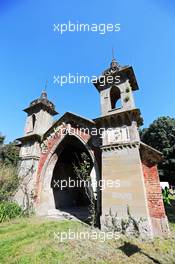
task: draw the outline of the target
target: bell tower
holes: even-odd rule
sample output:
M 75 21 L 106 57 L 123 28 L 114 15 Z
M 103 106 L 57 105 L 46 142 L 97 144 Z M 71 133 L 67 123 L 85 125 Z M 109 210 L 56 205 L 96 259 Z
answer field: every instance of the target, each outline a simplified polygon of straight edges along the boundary
M 148 205 L 148 200 L 149 190 L 147 190 L 145 181 L 141 155 L 144 156 L 142 152 L 152 151 L 151 156 L 147 155 L 147 157 L 156 156 L 157 161 L 161 154 L 152 149 L 151 151 L 148 146 L 144 148 L 140 139 L 138 130 L 139 126 L 143 124 L 143 120 L 139 109 L 135 105 L 133 94 L 138 88 L 136 78 L 132 66 L 122 66 L 113 58 L 109 68 L 102 73 L 102 74 L 94 84 L 98 91 L 100 96 L 101 108 L 101 117 L 95 119 L 97 127 L 103 129 L 101 134 L 102 140 L 101 150 L 102 154 L 102 173 L 101 178 L 105 183 L 105 188 L 101 193 L 102 200 L 101 207 L 102 214 L 101 217 L 101 225 L 103 229 L 111 228 L 113 225 L 114 216 L 118 216 L 115 220 L 121 228 L 123 220 L 127 221 L 129 214 L 140 224 L 139 229 L 143 236 L 153 236 L 153 227 L 151 221 L 150 213 Z M 116 180 L 119 184 L 116 186 L 112 185 Z M 111 186 L 107 186 L 110 181 Z M 130 226 L 128 229 L 132 229 Z M 162 232 L 160 227 L 160 233 Z
M 23 110 L 29 115 L 27 117 L 25 129 L 25 136 L 35 134 L 41 135 L 48 130 L 51 126 L 53 121 L 52 117 L 58 113 L 55 111 L 55 107 L 53 103 L 48 100 L 46 91 L 44 90 L 43 90 L 40 97 L 37 99 L 31 102 L 29 107 Z
M 162 153 L 141 142 L 138 129 L 143 123 L 140 111 L 135 105 L 133 94 L 138 88 L 136 78 L 132 66 L 121 66 L 114 58 L 108 68 L 103 73 L 94 84 L 100 94 L 101 106 L 101 117 L 95 119 L 96 126 L 104 131 L 100 135 L 102 139 L 101 149 L 102 157 L 102 173 L 101 178 L 106 186 L 101 193 L 101 227 L 105 230 L 123 230 L 124 227 L 126 233 L 134 233 L 139 232 L 142 237 L 150 237 L 160 235 L 167 235 L 169 231 L 167 218 L 165 212 L 161 193 L 159 177 L 157 168 L 157 164 L 162 160 Z M 133 227 L 137 225 L 137 230 Z M 113 184 L 117 181 L 117 185 Z
M 48 100 L 46 91 L 44 89 L 39 98 L 31 102 L 29 106 L 23 111 L 27 113 L 27 117 L 25 127 L 24 136 L 17 139 L 20 143 L 21 148 L 20 149 L 20 157 L 19 172 L 18 174 L 22 181 L 21 182 L 20 187 L 18 191 L 15 196 L 15 200 L 24 208 L 29 207 L 29 204 L 32 204 L 32 196 L 34 192 L 34 188 L 36 181 L 36 175 L 38 167 L 38 164 L 41 152 L 41 148 L 40 146 L 42 139 L 43 134 L 53 125 L 53 116 L 57 114 L 54 104 Z
M 103 75 L 99 78 L 97 84 L 95 85 L 99 92 L 100 92 L 101 108 L 101 112 L 102 116 L 108 115 L 112 113 L 118 113 L 122 111 L 124 111 L 131 110 L 135 108 L 135 105 L 133 95 L 133 91 L 138 90 L 137 82 L 136 81 L 135 76 L 134 76 L 132 67 L 122 67 L 117 63 L 115 59 L 113 59 L 110 65 L 110 68 L 104 71 Z M 128 79 L 131 77 L 132 75 L 132 79 Z M 120 105 L 117 104 L 120 102 Z
M 21 145 L 20 156 L 22 160 L 37 158 L 38 159 L 40 155 L 40 149 L 39 145 L 42 135 L 52 126 L 53 122 L 53 116 L 57 114 L 54 104 L 48 100 L 46 91 L 44 90 L 43 90 L 40 97 L 31 102 L 28 108 L 24 109 L 24 113 L 25 111 L 27 113 L 27 117 L 25 127 L 24 136 L 18 139 L 21 143 Z
M 101 117 L 96 119 L 98 124 L 106 129 L 106 132 L 103 136 L 103 145 L 116 143 L 123 142 L 127 143 L 135 142 L 135 143 L 140 141 L 140 139 L 138 131 L 138 127 L 143 124 L 143 120 L 139 109 L 135 105 L 133 93 L 134 91 L 138 90 L 138 87 L 134 72 L 131 66 L 120 66 L 114 58 L 111 63 L 109 68 L 102 73 L 102 74 L 94 84 L 98 91 L 100 95 L 101 113 Z

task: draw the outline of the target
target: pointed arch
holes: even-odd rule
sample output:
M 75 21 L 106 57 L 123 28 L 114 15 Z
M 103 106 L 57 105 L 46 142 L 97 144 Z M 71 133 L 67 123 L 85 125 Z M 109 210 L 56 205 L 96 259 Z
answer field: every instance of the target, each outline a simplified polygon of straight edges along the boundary
M 65 211 L 66 205 L 68 208 L 71 203 L 71 199 L 74 199 L 75 205 L 78 204 L 78 199 L 82 200 L 82 205 L 88 205 L 85 200 L 84 204 L 82 199 L 86 199 L 83 194 L 83 189 L 79 190 L 79 199 L 75 192 L 70 195 L 66 201 L 66 203 L 62 200 L 66 198 L 66 193 L 62 193 L 58 192 L 53 189 L 53 178 L 58 179 L 63 171 L 65 172 L 60 177 L 67 177 L 69 171 L 71 172 L 72 168 L 70 162 L 74 161 L 72 153 L 75 152 L 81 152 L 83 151 L 87 153 L 91 159 L 92 163 L 92 169 L 90 174 L 92 181 L 98 181 L 100 176 L 99 174 L 99 170 L 97 162 L 93 152 L 85 141 L 78 135 L 72 135 L 66 134 L 60 139 L 54 145 L 50 151 L 48 156 L 44 163 L 43 167 L 40 174 L 40 185 L 38 194 L 38 198 L 37 212 L 41 215 L 45 214 L 49 214 L 49 211 L 57 209 L 61 211 Z M 93 190 L 94 195 L 98 196 L 98 191 L 97 188 Z M 99 201 L 97 202 L 98 211 L 100 207 Z M 62 167 L 61 163 L 65 163 Z M 65 165 L 67 161 L 67 166 Z M 97 201 L 99 199 L 97 196 Z M 97 186 L 97 184 L 94 185 Z
M 116 86 L 112 86 L 110 90 L 110 95 L 111 105 L 111 109 L 120 108 L 122 107 L 121 100 L 121 93 L 120 89 Z

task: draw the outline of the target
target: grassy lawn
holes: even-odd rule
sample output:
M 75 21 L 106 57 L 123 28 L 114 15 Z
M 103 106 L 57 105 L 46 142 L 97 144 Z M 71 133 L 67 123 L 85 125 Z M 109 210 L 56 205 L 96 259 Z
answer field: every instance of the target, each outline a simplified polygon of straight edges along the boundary
M 50 263 L 83 263 L 99 263 L 103 264 L 112 263 L 118 264 L 119 263 L 162 263 L 171 264 L 175 263 L 175 223 L 171 223 L 171 236 L 167 239 L 162 239 L 158 238 L 153 241 L 144 242 L 138 239 L 130 239 L 123 237 L 117 240 L 109 240 L 102 242 L 99 240 L 66 240 L 63 242 L 59 242 L 54 235 L 60 232 L 71 230 L 77 232 L 87 231 L 90 229 L 84 224 L 73 221 L 56 221 L 46 220 L 39 218 L 33 217 L 31 218 L 22 218 L 16 219 L 10 222 L 6 222 L 0 225 L 0 263 L 17 263 L 21 264 L 34 263 L 41 263 L 45 264 Z

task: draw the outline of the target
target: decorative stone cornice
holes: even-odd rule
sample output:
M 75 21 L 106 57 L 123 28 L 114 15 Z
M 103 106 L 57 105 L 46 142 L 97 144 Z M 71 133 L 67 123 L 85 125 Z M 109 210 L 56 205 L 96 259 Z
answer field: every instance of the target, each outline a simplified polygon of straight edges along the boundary
M 100 147 L 102 150 L 103 151 L 110 151 L 121 150 L 125 148 L 131 148 L 129 149 L 139 147 L 139 142 L 126 142 L 128 143 L 122 142 L 124 143 L 117 144 L 113 144 L 100 146 Z
M 121 111 L 116 112 L 112 111 L 108 114 L 104 116 L 94 119 L 92 120 L 96 123 L 97 127 L 108 127 L 113 126 L 111 127 L 126 125 L 131 125 L 133 121 L 137 122 L 138 126 L 142 125 L 143 123 L 143 119 L 140 112 L 140 109 L 136 108 L 134 108 L 130 110 L 124 110 L 123 112 L 123 108 Z
M 41 140 L 41 135 L 37 134 L 29 134 L 31 135 L 27 135 L 23 137 L 15 139 L 18 141 L 23 142 L 21 143 L 32 141 L 36 141 L 40 142 Z
M 29 155 L 31 156 L 26 156 L 20 157 L 20 161 L 29 160 L 33 159 L 34 160 L 38 160 L 41 158 L 38 156 L 33 156 Z

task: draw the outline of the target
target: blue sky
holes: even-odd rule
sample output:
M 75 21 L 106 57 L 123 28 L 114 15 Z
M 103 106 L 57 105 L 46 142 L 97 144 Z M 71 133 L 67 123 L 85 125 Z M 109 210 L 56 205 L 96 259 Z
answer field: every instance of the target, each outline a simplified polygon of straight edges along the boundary
M 174 82 L 175 70 L 175 3 L 170 0 L 127 0 L 119 1 L 115 0 L 107 1 L 101 0 L 75 1 L 41 0 L 0 0 L 0 7 L 0 131 L 7 137 L 6 142 L 11 141 L 22 135 L 26 116 L 22 109 L 28 106 L 31 101 L 39 96 L 48 79 L 47 91 L 50 100 L 54 102 L 60 115 L 67 111 L 73 112 L 89 118 L 94 118 L 100 115 L 99 95 L 95 88 L 92 84 L 81 85 L 79 84 L 59 86 L 53 83 L 53 76 L 66 74 L 70 72 L 71 74 L 98 75 L 110 65 L 112 46 L 115 50 L 115 57 L 121 65 L 132 65 L 134 69 L 140 89 L 135 94 L 136 104 L 141 110 L 144 120 L 144 126 L 148 126 L 157 116 L 168 115 L 175 118 L 174 102 L 175 98 L 175 86 Z M 61 35 L 53 31 L 53 24 L 68 23 L 69 19 L 72 23 L 108 23 L 113 24 L 120 23 L 121 32 L 109 32 L 104 35 L 94 32 L 67 32 Z

